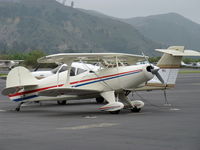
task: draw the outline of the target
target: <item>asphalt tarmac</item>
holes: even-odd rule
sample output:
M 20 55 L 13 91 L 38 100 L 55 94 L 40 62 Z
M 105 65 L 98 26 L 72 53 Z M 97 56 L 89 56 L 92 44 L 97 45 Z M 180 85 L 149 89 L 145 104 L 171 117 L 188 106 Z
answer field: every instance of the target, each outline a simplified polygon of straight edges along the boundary
M 95 100 L 73 101 L 69 101 L 67 105 L 63 106 L 56 105 L 56 102 L 48 102 L 40 104 L 28 104 L 22 107 L 21 112 L 15 112 L 14 110 L 17 104 L 8 100 L 8 98 L 1 95 L 0 98 L 0 150 L 80 150 L 92 150 L 90 149 L 99 150 L 150 150 L 200 150 L 200 74 L 179 74 L 177 81 L 177 85 L 175 89 L 167 91 L 168 100 L 171 106 L 164 106 L 164 97 L 162 91 L 144 92 L 138 92 L 133 95 L 134 98 L 144 100 L 145 106 L 140 113 L 132 113 L 127 110 L 123 110 L 120 114 L 115 115 L 100 111 L 97 109 L 103 105 L 99 104 L 95 104 Z M 5 81 L 0 80 L 0 90 L 5 86 Z

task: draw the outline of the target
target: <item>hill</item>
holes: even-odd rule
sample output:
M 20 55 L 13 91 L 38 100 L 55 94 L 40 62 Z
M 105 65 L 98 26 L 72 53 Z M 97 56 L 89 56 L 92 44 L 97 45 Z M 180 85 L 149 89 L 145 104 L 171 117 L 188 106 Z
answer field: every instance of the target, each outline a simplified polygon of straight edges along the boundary
M 200 50 L 200 25 L 178 14 L 174 13 L 169 13 L 167 14 L 155 15 L 144 17 L 139 17 L 127 19 L 120 20 L 130 24 L 134 27 L 138 29 L 143 35 L 155 41 L 161 42 L 162 43 L 166 45 L 183 45 L 187 48 Z
M 140 50 L 149 51 L 145 54 L 151 54 L 150 50 L 161 47 L 160 45 L 146 38 L 136 29 L 130 25 L 121 21 L 108 18 L 103 18 L 92 15 L 71 7 L 65 6 L 53 0 L 0 0 L 0 53 L 6 53 L 15 51 L 22 52 L 30 51 L 34 49 L 39 49 L 44 50 L 48 53 L 65 52 L 101 52 L 110 51 L 121 52 L 136 53 L 138 52 L 133 50 Z

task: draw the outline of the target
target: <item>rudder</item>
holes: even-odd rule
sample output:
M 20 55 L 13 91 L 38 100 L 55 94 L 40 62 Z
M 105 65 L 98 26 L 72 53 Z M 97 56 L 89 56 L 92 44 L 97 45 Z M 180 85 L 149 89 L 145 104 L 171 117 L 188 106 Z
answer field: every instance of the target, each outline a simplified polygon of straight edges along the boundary
M 38 80 L 33 76 L 29 70 L 24 67 L 18 66 L 20 67 L 16 67 L 9 72 L 7 76 L 6 85 L 6 87 L 2 92 L 3 95 L 8 95 L 16 92 L 25 87 L 36 86 L 38 85 Z

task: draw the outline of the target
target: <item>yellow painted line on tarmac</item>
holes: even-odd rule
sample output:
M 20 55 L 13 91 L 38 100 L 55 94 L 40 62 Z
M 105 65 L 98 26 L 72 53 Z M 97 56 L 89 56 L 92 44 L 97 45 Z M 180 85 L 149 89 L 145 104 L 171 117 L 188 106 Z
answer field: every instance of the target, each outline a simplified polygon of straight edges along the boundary
M 97 124 L 83 125 L 79 126 L 67 127 L 57 128 L 55 129 L 66 130 L 79 130 L 86 129 L 95 128 L 99 128 L 110 127 L 118 125 L 117 123 L 99 123 L 101 124 Z

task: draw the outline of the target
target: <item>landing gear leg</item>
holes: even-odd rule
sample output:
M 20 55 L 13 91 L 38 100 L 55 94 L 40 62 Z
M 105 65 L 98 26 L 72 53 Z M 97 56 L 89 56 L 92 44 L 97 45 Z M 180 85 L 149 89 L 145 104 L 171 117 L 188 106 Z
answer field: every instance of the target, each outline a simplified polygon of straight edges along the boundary
M 135 100 L 133 101 L 129 100 L 128 95 L 130 92 L 128 91 L 127 93 L 127 91 L 124 93 L 120 93 L 119 96 L 120 100 L 123 101 L 124 105 L 125 103 L 126 108 L 131 110 L 131 112 L 140 112 L 142 107 L 144 106 L 144 103 L 143 102 L 139 100 Z
M 20 111 L 21 105 L 25 102 L 20 102 L 22 103 L 19 103 L 15 110 L 18 111 Z
M 167 97 L 166 90 L 164 90 L 164 95 L 165 101 L 164 106 L 171 106 L 171 105 L 168 101 Z

